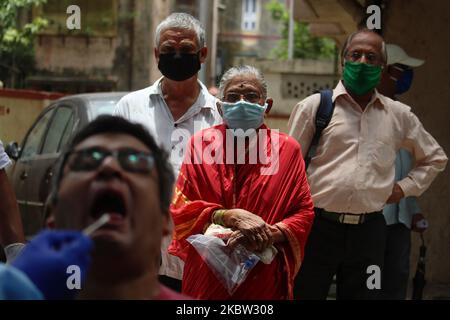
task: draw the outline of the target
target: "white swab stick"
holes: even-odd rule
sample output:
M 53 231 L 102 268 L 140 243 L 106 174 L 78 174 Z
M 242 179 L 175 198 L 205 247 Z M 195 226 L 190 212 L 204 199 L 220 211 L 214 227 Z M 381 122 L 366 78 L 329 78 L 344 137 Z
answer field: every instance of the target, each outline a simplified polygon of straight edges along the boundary
M 108 222 L 109 222 L 110 218 L 110 215 L 106 213 L 107 214 L 103 214 L 100 218 L 90 225 L 83 230 L 83 234 L 87 236 L 91 235 L 92 233 L 101 227 Z

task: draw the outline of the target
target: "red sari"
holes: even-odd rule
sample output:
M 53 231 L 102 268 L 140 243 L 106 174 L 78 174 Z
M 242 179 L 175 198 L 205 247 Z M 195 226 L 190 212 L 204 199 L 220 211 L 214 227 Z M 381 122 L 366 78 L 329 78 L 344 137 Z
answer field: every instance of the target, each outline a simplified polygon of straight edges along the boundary
M 178 256 L 185 261 L 182 292 L 197 299 L 292 299 L 294 278 L 299 269 L 302 260 L 305 243 L 313 221 L 313 205 L 305 172 L 305 167 L 299 144 L 287 134 L 272 131 L 264 125 L 260 129 L 267 129 L 267 139 L 257 139 L 265 145 L 271 161 L 265 165 L 260 162 L 249 165 L 249 154 L 246 155 L 247 164 L 227 164 L 226 158 L 225 125 L 219 125 L 199 132 L 189 142 L 185 160 L 180 171 L 171 208 L 175 229 L 174 238 L 169 249 L 170 253 Z M 231 297 L 226 290 L 190 244 L 186 240 L 190 235 L 203 233 L 210 222 L 212 213 L 221 208 L 241 208 L 258 215 L 270 225 L 278 225 L 288 240 L 275 244 L 279 252 L 271 264 L 267 265 L 260 262 L 253 268 L 244 282 Z M 270 166 L 279 168 L 272 174 L 261 175 L 261 170 Z M 208 153 L 214 146 L 216 151 L 209 154 L 216 159 L 215 163 L 208 162 Z M 217 159 L 222 159 L 224 163 L 217 163 Z M 216 135 L 217 131 L 222 134 L 222 138 Z M 200 158 L 204 163 L 196 164 Z M 216 140 L 212 141 L 211 136 L 215 136 Z

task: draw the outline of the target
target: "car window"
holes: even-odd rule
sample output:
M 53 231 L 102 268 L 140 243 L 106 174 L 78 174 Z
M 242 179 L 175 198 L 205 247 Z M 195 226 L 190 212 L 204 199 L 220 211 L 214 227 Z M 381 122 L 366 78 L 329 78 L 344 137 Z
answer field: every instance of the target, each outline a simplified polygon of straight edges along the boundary
M 64 134 L 66 128 L 73 114 L 73 110 L 69 107 L 58 107 L 50 125 L 49 129 L 46 136 L 44 145 L 42 151 L 43 154 L 53 153 L 57 152 L 60 145 L 61 140 Z
M 53 113 L 55 109 L 52 108 L 45 113 L 38 121 L 28 135 L 24 145 L 21 157 L 29 157 L 34 155 L 39 152 L 39 149 L 47 127 Z
M 75 117 L 73 111 L 68 121 L 63 133 L 58 149 L 58 151 L 62 150 L 66 145 L 70 138 L 71 137 L 75 121 Z
M 104 114 L 111 115 L 113 114 L 116 105 L 119 100 L 120 96 L 116 98 L 102 99 L 98 99 L 89 101 L 90 105 L 89 111 L 90 115 L 90 119 L 94 119 L 99 116 Z

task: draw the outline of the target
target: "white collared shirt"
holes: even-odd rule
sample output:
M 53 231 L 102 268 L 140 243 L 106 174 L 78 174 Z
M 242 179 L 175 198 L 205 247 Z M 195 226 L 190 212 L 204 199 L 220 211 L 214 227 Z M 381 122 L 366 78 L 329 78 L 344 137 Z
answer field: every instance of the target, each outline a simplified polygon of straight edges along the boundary
M 175 177 L 177 177 L 183 160 L 186 146 L 191 136 L 196 132 L 205 129 L 223 122 L 216 105 L 217 99 L 209 93 L 206 87 L 198 80 L 201 90 L 197 99 L 182 117 L 175 121 L 163 97 L 161 86 L 162 77 L 151 86 L 144 89 L 129 93 L 118 102 L 114 111 L 115 115 L 121 116 L 130 121 L 141 124 L 149 131 L 159 146 L 170 154 L 170 161 L 172 165 Z M 181 280 L 184 264 L 180 258 L 167 254 L 167 249 L 171 241 L 171 237 L 164 237 L 162 245 L 162 263 L 159 273 L 174 278 Z
M 171 156 L 170 161 L 174 169 L 175 177 L 177 177 L 184 157 L 184 153 L 186 145 L 192 135 L 198 131 L 222 123 L 222 119 L 217 109 L 216 103 L 217 99 L 209 93 L 206 87 L 199 80 L 198 83 L 201 88 L 200 94 L 195 102 L 182 117 L 175 121 L 163 97 L 160 78 L 151 86 L 141 90 L 129 93 L 118 102 L 114 111 L 115 115 L 121 116 L 133 122 L 140 123 L 149 131 L 156 141 L 158 145 L 168 152 Z

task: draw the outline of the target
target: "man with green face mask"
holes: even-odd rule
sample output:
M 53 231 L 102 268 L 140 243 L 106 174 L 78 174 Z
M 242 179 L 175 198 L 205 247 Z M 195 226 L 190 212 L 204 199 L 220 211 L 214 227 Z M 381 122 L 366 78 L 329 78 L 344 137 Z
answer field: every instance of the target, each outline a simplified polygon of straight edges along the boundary
M 386 234 L 386 224 L 382 211 L 385 204 L 397 202 L 405 196 L 418 196 L 426 190 L 439 172 L 445 169 L 447 161 L 445 153 L 432 136 L 427 132 L 408 106 L 380 94 L 376 89 L 387 60 L 385 44 L 381 36 L 370 30 L 362 29 L 349 36 L 343 46 L 341 56 L 343 67 L 342 79 L 333 91 L 334 112 L 328 125 L 323 131 L 307 171 L 316 214 L 311 233 L 305 249 L 305 257 L 296 282 L 296 297 L 302 299 L 326 299 L 334 274 L 337 281 L 337 299 L 377 299 L 383 285 L 381 274 L 383 269 Z M 316 129 L 315 120 L 320 101 L 320 94 L 315 94 L 296 104 L 289 122 L 289 134 L 298 140 L 302 147 L 303 156 L 307 153 Z M 394 162 L 396 153 L 400 147 L 407 148 L 416 157 L 417 165 L 406 177 L 394 184 Z

